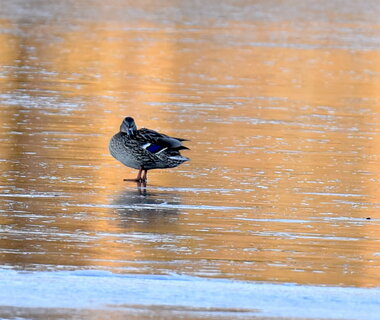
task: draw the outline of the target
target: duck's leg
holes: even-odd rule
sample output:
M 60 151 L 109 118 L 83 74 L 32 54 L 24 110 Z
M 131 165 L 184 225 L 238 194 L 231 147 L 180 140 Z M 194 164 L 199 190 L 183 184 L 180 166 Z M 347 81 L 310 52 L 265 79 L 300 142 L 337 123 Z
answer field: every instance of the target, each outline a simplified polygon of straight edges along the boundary
M 137 181 L 142 181 L 141 176 L 143 169 L 144 168 L 141 168 L 138 173 L 136 180 Z
M 141 176 L 143 169 L 144 168 L 140 168 L 136 179 L 124 179 L 124 181 L 133 181 L 140 182 L 142 181 Z
M 137 182 L 137 187 L 140 195 L 145 196 L 147 195 L 147 191 L 146 188 L 147 184 L 146 181 L 141 181 Z
M 144 171 L 143 175 L 141 179 L 141 181 L 142 181 L 146 182 L 147 180 L 147 171 L 149 171 L 145 169 L 142 171 Z

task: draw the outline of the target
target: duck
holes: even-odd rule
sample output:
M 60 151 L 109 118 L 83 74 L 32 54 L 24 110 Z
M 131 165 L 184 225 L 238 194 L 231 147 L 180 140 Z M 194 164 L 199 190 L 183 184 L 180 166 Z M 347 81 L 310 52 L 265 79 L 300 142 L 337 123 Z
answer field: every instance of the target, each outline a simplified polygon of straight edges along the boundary
M 147 182 L 147 170 L 173 168 L 178 166 L 191 159 L 181 155 L 179 151 L 189 149 L 183 143 L 186 139 L 171 137 L 153 130 L 145 128 L 138 129 L 133 118 L 128 116 L 124 118 L 120 126 L 120 130 L 111 139 L 109 143 L 109 150 L 111 155 L 127 167 L 139 170 L 136 179 L 123 179 L 126 181 Z

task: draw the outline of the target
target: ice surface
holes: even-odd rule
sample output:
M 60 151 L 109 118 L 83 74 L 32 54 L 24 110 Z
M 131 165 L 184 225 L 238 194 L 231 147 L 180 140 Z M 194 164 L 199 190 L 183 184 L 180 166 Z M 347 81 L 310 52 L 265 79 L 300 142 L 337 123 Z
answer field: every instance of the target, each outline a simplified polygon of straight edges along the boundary
M 116 274 L 104 271 L 87 270 L 79 271 L 33 272 L 20 272 L 3 268 L 0 272 L 0 306 L 24 308 L 52 308 L 103 309 L 128 308 L 132 306 L 174 306 L 199 310 L 212 309 L 229 312 L 233 310 L 243 311 L 245 315 L 250 314 L 258 316 L 289 317 L 332 319 L 364 319 L 371 320 L 379 319 L 380 309 L 380 289 L 370 289 L 347 287 L 304 286 L 289 284 L 276 284 L 202 278 L 178 275 L 134 275 Z

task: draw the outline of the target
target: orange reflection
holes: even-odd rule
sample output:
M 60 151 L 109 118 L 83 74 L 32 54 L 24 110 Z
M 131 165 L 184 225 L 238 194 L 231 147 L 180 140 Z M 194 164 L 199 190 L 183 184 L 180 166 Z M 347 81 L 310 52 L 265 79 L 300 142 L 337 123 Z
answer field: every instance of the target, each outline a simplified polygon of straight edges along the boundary
M 7 175 L 3 187 L 16 195 L 2 201 L 2 210 L 15 213 L 0 218 L 3 225 L 12 226 L 16 231 L 2 241 L 3 263 L 14 265 L 56 265 L 100 267 L 135 272 L 175 272 L 258 280 L 369 286 L 378 285 L 377 272 L 379 257 L 374 241 L 380 233 L 378 224 L 363 220 L 368 216 L 378 218 L 373 205 L 378 198 L 377 150 L 379 145 L 375 119 L 379 106 L 378 52 L 309 47 L 251 45 L 244 26 L 231 22 L 227 30 L 178 27 L 165 28 L 142 21 L 138 28 L 127 28 L 120 22 L 83 23 L 69 31 L 55 30 L 58 40 L 45 42 L 0 34 L 0 62 L 15 69 L 0 80 L 4 87 L 0 93 L 14 93 L 14 100 L 3 105 L 5 123 L 0 132 L 6 143 L 0 149 L 3 158 L 2 169 Z M 108 141 L 126 115 L 133 116 L 139 125 L 191 140 L 191 162 L 178 169 L 152 173 L 147 195 L 122 182 L 122 178 L 136 175 L 133 171 L 120 165 L 108 155 Z M 265 43 L 269 34 L 259 34 L 257 41 Z M 291 26 L 272 26 L 291 33 Z M 30 70 L 20 73 L 18 63 Z M 47 34 L 53 30 L 34 26 Z

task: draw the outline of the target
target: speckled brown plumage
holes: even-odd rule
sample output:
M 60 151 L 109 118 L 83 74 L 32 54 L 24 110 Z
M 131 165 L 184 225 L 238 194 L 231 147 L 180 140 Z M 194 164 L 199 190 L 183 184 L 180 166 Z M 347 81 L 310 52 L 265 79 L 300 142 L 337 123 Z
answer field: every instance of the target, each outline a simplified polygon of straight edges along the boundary
M 174 168 L 190 159 L 184 157 L 180 154 L 180 150 L 189 149 L 181 144 L 185 139 L 170 137 L 152 130 L 144 128 L 138 130 L 133 119 L 127 116 L 123 121 L 120 127 L 120 131 L 112 137 L 109 144 L 109 148 L 111 155 L 125 165 L 131 168 L 140 170 L 137 178 L 132 180 L 141 181 L 146 181 L 147 170 L 155 169 Z M 140 175 L 144 172 L 143 176 Z

